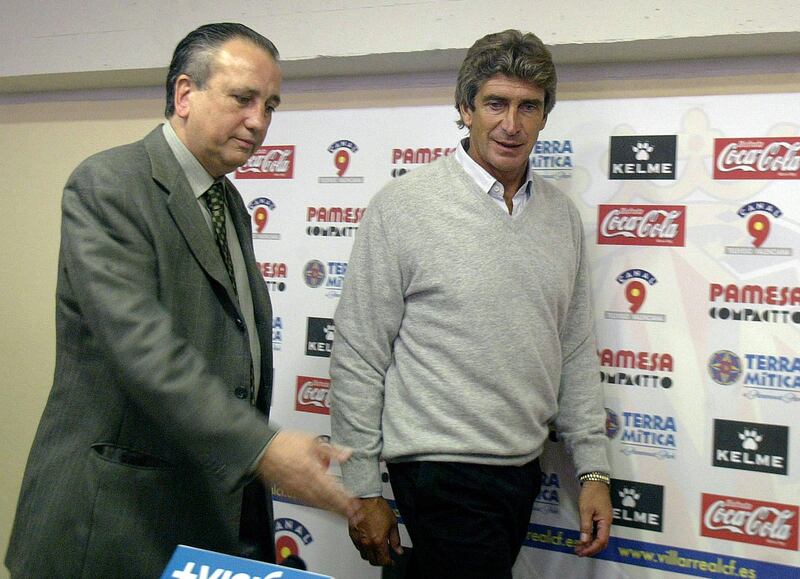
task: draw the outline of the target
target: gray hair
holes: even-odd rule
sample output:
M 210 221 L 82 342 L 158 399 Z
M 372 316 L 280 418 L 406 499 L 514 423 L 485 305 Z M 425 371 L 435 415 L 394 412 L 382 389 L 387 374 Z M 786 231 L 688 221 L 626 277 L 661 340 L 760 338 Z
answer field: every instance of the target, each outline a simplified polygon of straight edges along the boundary
M 556 102 L 556 92 L 557 76 L 551 53 L 539 38 L 532 33 L 523 33 L 518 30 L 509 29 L 502 32 L 489 34 L 475 42 L 469 50 L 460 68 L 455 93 L 455 108 L 460 112 L 462 106 L 470 111 L 475 109 L 475 98 L 481 87 L 489 78 L 499 74 L 534 84 L 545 91 L 545 114 L 549 114 Z M 460 117 L 457 123 L 460 129 L 465 126 Z

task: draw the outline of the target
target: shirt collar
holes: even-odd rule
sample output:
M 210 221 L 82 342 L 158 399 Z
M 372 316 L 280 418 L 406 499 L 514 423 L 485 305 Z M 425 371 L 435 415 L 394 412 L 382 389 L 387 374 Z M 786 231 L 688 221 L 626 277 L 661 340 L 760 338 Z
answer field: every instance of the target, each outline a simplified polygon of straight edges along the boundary
M 185 174 L 194 194 L 197 198 L 201 197 L 215 181 L 208 173 L 197 159 L 180 139 L 169 122 L 165 122 L 162 126 L 162 132 L 169 146 Z
M 468 153 L 469 145 L 469 136 L 461 140 L 454 154 L 455 159 L 478 186 L 480 190 L 492 196 L 502 198 L 503 194 L 503 186 L 471 157 Z M 532 169 L 529 161 L 525 179 L 516 195 L 522 192 L 529 198 L 533 192 Z M 493 189 L 496 184 L 498 189 Z

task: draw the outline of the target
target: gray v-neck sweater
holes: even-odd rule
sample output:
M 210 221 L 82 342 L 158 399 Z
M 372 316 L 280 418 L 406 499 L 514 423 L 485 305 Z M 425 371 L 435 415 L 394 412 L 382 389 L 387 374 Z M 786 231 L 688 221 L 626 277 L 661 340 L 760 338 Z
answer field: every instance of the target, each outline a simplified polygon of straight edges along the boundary
M 346 486 L 359 496 L 381 493 L 379 462 L 422 460 L 521 465 L 539 456 L 552 423 L 570 449 L 578 474 L 594 470 L 609 472 L 604 425 L 603 393 L 599 378 L 582 229 L 578 213 L 569 198 L 535 175 L 533 196 L 522 213 L 512 219 L 477 186 L 451 156 L 437 161 L 390 183 L 372 199 L 356 237 L 340 302 L 335 315 L 336 336 L 331 361 L 332 393 L 331 422 L 334 442 L 354 448 L 354 456 L 342 468 Z

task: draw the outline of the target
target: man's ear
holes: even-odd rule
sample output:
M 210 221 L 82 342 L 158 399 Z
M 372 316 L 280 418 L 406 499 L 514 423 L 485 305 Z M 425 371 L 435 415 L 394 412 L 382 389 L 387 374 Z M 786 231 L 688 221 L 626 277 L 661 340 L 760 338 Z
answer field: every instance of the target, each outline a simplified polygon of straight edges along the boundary
M 190 106 L 191 96 L 193 92 L 197 90 L 196 85 L 188 75 L 182 74 L 175 80 L 174 101 L 175 114 L 179 117 L 184 119 L 188 117 Z
M 463 104 L 459 105 L 459 110 L 461 117 L 461 119 L 466 128 L 470 130 L 472 122 L 473 111 Z
M 542 119 L 539 129 L 539 130 L 543 130 L 545 127 L 547 122 L 548 116 L 548 114 L 545 114 Z

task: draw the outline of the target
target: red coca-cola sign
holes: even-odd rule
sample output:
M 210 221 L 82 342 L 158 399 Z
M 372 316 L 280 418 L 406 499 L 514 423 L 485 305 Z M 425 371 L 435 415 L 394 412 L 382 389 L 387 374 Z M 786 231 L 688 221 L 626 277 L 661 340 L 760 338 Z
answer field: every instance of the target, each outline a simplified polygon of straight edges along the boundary
M 260 146 L 245 164 L 237 169 L 235 174 L 237 179 L 293 179 L 295 145 L 276 145 L 274 146 Z
M 748 499 L 702 493 L 701 535 L 709 537 L 753 544 L 790 550 L 798 550 L 798 506 Z
M 297 376 L 296 411 L 330 415 L 330 401 L 329 396 L 331 379 L 302 376 Z
M 598 205 L 598 230 L 597 243 L 603 245 L 673 246 L 685 246 L 686 206 L 672 205 Z
M 729 138 L 715 139 L 714 152 L 714 178 L 720 180 L 775 179 L 800 179 L 800 137 L 755 138 Z

